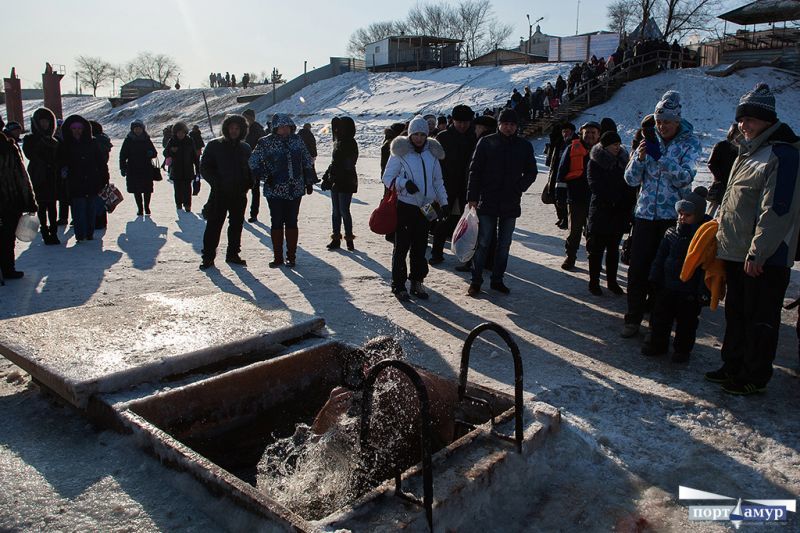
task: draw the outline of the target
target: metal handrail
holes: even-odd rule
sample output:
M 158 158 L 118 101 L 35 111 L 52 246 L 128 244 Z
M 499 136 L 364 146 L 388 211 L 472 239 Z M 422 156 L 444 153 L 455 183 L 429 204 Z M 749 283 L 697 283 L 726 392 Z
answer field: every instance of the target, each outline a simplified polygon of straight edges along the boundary
M 389 367 L 394 368 L 405 374 L 416 390 L 419 403 L 419 422 L 421 438 L 423 489 L 423 499 L 422 504 L 425 509 L 426 517 L 430 530 L 433 531 L 432 511 L 433 495 L 432 467 L 431 456 L 432 441 L 430 417 L 430 403 L 427 390 L 421 377 L 411 365 L 399 360 L 386 359 L 379 362 L 370 369 L 364 382 L 360 431 L 360 443 L 362 454 L 367 461 L 371 461 L 372 454 L 367 453 L 368 440 L 370 425 L 370 416 L 372 412 L 372 400 L 374 384 L 379 374 Z M 395 474 L 396 495 L 406 500 L 419 504 L 418 499 L 403 493 L 401 485 L 401 476 L 399 472 Z
M 515 419 L 515 442 L 518 453 L 522 451 L 523 429 L 523 371 L 520 350 L 508 331 L 496 323 L 492 322 L 486 322 L 475 327 L 469 334 L 462 349 L 462 353 L 458 389 L 458 398 L 459 402 L 463 401 L 466 395 L 466 388 L 470 354 L 473 343 L 478 336 L 485 331 L 494 331 L 505 341 L 511 352 L 514 363 L 515 384 L 515 409 L 514 413 Z

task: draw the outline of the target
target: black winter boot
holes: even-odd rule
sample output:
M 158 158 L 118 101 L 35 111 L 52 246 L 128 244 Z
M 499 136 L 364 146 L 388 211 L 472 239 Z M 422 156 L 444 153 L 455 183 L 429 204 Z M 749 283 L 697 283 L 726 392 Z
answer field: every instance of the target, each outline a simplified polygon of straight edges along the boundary
M 588 253 L 589 273 L 589 290 L 593 295 L 602 296 L 602 291 L 600 287 L 600 275 L 602 259 L 602 255 L 598 253 Z
M 347 234 L 346 236 L 345 234 L 345 239 L 347 248 L 350 252 L 355 250 L 354 243 L 355 236 L 351 234 Z
M 331 242 L 325 247 L 329 250 L 332 250 L 339 249 L 341 244 L 342 235 L 340 233 L 338 234 L 331 234 Z

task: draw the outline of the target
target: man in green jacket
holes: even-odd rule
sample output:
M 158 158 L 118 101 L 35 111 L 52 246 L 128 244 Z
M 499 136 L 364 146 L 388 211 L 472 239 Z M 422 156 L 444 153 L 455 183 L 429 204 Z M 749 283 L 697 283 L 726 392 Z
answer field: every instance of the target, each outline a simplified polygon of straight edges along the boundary
M 721 351 L 723 366 L 718 370 L 706 373 L 706 380 L 723 384 L 723 389 L 732 394 L 747 395 L 764 391 L 773 371 L 772 366 L 777 347 L 783 299 L 790 279 L 790 270 L 796 258 L 800 218 L 800 138 L 777 118 L 774 96 L 766 84 L 761 83 L 742 97 L 736 111 L 736 121 L 744 138 L 730 175 L 729 182 L 718 213 L 719 224 L 717 257 L 726 261 L 727 291 L 725 303 L 726 329 Z

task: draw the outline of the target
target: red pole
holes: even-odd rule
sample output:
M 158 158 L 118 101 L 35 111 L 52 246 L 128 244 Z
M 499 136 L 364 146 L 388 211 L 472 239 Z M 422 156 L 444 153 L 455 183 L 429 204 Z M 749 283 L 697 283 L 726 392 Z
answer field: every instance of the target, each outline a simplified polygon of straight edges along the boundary
M 63 119 L 63 114 L 61 93 L 60 82 L 64 75 L 53 72 L 52 66 L 47 62 L 45 71 L 42 75 L 42 83 L 44 91 L 44 106 L 52 111 L 58 119 Z
M 15 121 L 19 123 L 25 132 L 25 125 L 22 108 L 21 87 L 20 79 L 16 75 L 14 66 L 12 67 L 10 77 L 4 79 L 4 88 L 6 96 L 6 104 L 7 122 Z

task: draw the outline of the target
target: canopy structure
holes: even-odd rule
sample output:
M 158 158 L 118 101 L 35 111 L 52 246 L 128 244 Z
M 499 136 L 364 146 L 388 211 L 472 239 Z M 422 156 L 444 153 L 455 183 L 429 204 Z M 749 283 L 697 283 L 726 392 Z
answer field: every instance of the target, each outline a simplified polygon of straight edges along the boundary
M 726 21 L 745 26 L 749 25 L 758 24 L 800 20 L 800 0 L 759 0 L 746 5 L 723 14 L 717 17 Z

